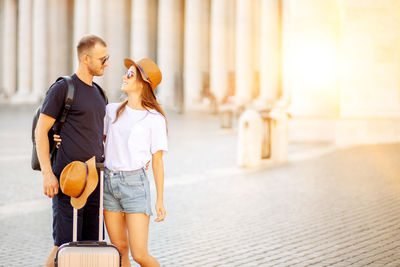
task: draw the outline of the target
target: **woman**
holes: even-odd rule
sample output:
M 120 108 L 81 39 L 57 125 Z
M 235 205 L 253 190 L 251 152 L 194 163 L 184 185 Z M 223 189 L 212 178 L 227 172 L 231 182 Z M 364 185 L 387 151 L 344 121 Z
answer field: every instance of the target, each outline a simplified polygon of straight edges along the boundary
M 163 192 L 164 174 L 162 156 L 163 151 L 167 151 L 167 135 L 165 114 L 157 102 L 154 91 L 161 81 L 161 72 L 155 63 L 149 59 L 145 58 L 136 63 L 128 59 L 123 60 L 128 70 L 123 77 L 122 91 L 128 94 L 128 99 L 121 104 L 113 103 L 107 105 L 104 130 L 105 138 L 105 163 L 104 204 L 104 216 L 107 229 L 111 242 L 119 249 L 122 255 L 122 266 L 130 266 L 129 257 L 129 247 L 135 261 L 142 266 L 159 266 L 158 262 L 149 254 L 147 248 L 149 221 L 151 214 L 151 206 L 149 184 L 144 168 L 151 159 L 157 194 L 157 198 L 155 207 L 157 214 L 155 221 L 159 222 L 164 220 L 166 213 L 163 202 Z
M 129 247 L 135 261 L 142 266 L 161 266 L 148 252 L 147 247 L 150 215 L 152 216 L 149 183 L 144 169 L 151 159 L 157 194 L 155 209 L 157 213 L 156 223 L 164 220 L 166 213 L 163 202 L 163 193 L 164 175 L 162 153 L 167 151 L 167 137 L 166 118 L 165 114 L 157 102 L 154 91 L 161 81 L 161 72 L 155 63 L 149 59 L 145 58 L 136 63 L 128 58 L 124 60 L 125 66 L 129 69 L 123 77 L 122 89 L 128 96 L 127 100 L 122 103 L 111 103 L 107 105 L 104 126 L 105 152 L 104 195 L 104 217 L 108 234 L 112 243 L 118 248 L 122 256 L 122 266 L 130 266 L 129 255 Z M 61 142 L 60 136 L 55 136 L 55 140 Z

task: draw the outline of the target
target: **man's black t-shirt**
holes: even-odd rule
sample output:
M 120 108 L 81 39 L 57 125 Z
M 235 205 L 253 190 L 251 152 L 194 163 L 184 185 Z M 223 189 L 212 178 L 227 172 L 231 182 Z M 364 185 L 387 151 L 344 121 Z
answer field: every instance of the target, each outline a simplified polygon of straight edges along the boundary
M 68 113 L 67 117 L 60 134 L 62 141 L 56 155 L 55 164 L 53 164 L 53 171 L 56 176 L 59 177 L 64 167 L 72 161 L 85 161 L 96 155 L 96 162 L 102 161 L 103 155 L 103 129 L 106 103 L 98 88 L 93 85 L 89 86 L 78 78 L 74 73 L 72 80 L 75 87 L 75 94 L 73 103 Z M 41 112 L 53 118 L 57 119 L 63 109 L 67 90 L 67 86 L 64 80 L 60 80 L 51 86 L 47 93 L 43 103 Z

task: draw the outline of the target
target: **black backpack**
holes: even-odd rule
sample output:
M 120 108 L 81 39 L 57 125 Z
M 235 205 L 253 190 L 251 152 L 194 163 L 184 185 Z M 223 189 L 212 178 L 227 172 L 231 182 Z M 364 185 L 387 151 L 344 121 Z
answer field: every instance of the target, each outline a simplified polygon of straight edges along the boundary
M 62 76 L 57 79 L 56 82 L 63 80 L 66 82 L 68 88 L 64 103 L 64 107 L 60 116 L 56 120 L 52 128 L 48 131 L 49 149 L 51 165 L 54 163 L 55 157 L 57 151 L 56 147 L 56 143 L 53 136 L 55 134 L 59 135 L 67 116 L 70 109 L 73 103 L 75 95 L 75 88 L 72 80 L 70 76 Z M 35 133 L 36 126 L 40 115 L 42 106 L 40 105 L 37 109 L 34 115 L 32 123 L 32 129 L 31 136 L 32 142 L 33 148 L 32 146 L 31 166 L 33 170 L 41 170 L 40 165 L 37 154 L 36 146 Z M 108 100 L 104 92 L 101 87 L 97 84 L 93 82 L 93 85 L 98 89 L 105 100 L 107 105 Z

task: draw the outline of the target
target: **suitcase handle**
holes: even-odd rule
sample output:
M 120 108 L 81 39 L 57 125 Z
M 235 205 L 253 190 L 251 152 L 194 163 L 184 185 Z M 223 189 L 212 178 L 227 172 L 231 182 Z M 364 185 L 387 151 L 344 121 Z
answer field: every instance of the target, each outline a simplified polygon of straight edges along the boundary
M 101 241 L 81 241 L 77 242 L 71 242 L 67 245 L 72 246 L 92 246 L 90 245 L 95 246 L 108 246 L 107 242 Z
M 103 228 L 104 224 L 103 211 L 103 195 L 104 187 L 103 189 L 104 183 L 104 167 L 105 169 L 104 163 L 96 163 L 96 169 L 97 167 L 100 171 L 100 186 L 99 213 L 99 242 L 103 242 Z M 73 208 L 73 242 L 77 242 L 77 227 L 78 213 L 77 209 Z
M 100 169 L 100 187 L 99 212 L 99 241 L 103 241 L 103 228 L 104 224 L 103 220 L 103 200 L 104 182 L 104 163 L 97 163 L 96 166 L 97 167 Z
M 103 170 L 104 172 L 104 167 L 105 167 L 104 163 L 96 163 L 96 168 L 100 169 L 101 172 Z

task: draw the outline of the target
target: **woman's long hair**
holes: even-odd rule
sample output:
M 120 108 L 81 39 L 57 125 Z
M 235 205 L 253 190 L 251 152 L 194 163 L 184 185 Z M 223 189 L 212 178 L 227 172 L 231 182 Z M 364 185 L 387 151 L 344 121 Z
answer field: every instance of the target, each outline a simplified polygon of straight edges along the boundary
M 161 114 L 162 114 L 166 122 L 166 127 L 167 125 L 167 119 L 165 113 L 160 106 L 160 105 L 157 101 L 153 93 L 149 83 L 145 82 L 142 77 L 139 70 L 136 67 L 137 73 L 136 78 L 137 78 L 139 82 L 143 85 L 143 87 L 141 95 L 141 105 L 149 112 L 151 111 L 148 109 L 154 109 L 160 113 Z M 116 117 L 113 123 L 115 123 L 125 109 L 127 104 L 128 104 L 128 100 L 125 100 L 120 106 L 117 111 Z M 167 133 L 168 131 L 168 126 L 167 128 Z

